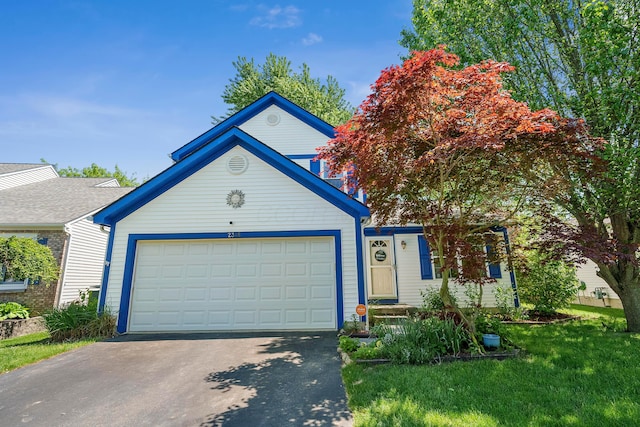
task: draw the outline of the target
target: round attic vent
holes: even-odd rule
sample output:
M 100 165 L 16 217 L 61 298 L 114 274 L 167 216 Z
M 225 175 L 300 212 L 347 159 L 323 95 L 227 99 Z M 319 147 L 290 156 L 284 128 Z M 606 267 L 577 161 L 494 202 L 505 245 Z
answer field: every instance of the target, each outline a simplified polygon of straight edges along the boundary
M 280 121 L 280 115 L 276 113 L 271 113 L 267 115 L 266 119 L 266 123 L 271 126 L 276 126 Z
M 245 156 L 237 154 L 230 157 L 227 162 L 227 168 L 229 172 L 236 175 L 241 174 L 247 170 L 248 166 L 248 160 Z

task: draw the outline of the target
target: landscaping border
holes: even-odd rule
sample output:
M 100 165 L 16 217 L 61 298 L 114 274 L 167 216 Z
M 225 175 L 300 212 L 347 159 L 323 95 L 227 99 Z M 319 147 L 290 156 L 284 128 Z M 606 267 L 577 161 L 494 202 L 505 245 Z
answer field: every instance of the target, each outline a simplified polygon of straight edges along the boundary
M 18 337 L 38 332 L 47 331 L 43 317 L 40 316 L 26 319 L 9 319 L 0 321 L 0 340 Z

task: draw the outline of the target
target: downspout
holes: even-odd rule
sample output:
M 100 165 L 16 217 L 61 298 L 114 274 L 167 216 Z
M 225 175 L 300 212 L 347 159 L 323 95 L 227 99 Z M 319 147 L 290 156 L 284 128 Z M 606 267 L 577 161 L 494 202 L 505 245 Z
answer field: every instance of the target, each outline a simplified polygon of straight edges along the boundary
M 63 232 L 65 235 L 64 242 L 62 250 L 62 256 L 60 262 L 61 275 L 57 283 L 56 295 L 54 301 L 54 307 L 58 307 L 60 301 L 62 288 L 66 278 L 66 266 L 71 245 L 71 241 L 72 237 L 71 229 L 65 224 L 63 227 Z

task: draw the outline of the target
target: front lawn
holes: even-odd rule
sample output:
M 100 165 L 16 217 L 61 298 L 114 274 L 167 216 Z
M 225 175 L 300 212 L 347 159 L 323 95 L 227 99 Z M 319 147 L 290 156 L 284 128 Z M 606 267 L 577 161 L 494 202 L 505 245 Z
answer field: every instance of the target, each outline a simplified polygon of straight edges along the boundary
M 9 371 L 41 360 L 46 359 L 58 354 L 95 342 L 95 339 L 87 339 L 78 341 L 61 343 L 53 343 L 49 341 L 49 332 L 41 332 L 20 337 L 3 340 L 0 340 L 0 374 L 5 373 Z
M 509 325 L 513 341 L 526 350 L 526 356 L 502 361 L 488 360 L 421 366 L 401 366 L 387 365 L 367 366 L 352 364 L 343 369 L 343 376 L 356 426 L 635 426 L 640 418 L 640 365 L 637 358 L 640 353 L 640 334 L 618 333 L 621 310 L 572 306 L 571 313 L 583 316 L 584 320 L 552 325 Z

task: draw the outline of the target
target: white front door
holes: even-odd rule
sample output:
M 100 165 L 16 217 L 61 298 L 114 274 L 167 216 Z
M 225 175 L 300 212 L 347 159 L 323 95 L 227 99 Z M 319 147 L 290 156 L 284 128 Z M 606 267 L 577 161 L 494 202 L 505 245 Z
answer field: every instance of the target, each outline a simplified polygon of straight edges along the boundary
M 367 262 L 369 270 L 369 299 L 386 298 L 397 298 L 396 281 L 393 242 L 393 238 L 373 238 L 368 241 L 368 253 Z

